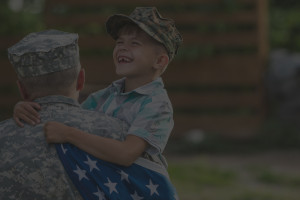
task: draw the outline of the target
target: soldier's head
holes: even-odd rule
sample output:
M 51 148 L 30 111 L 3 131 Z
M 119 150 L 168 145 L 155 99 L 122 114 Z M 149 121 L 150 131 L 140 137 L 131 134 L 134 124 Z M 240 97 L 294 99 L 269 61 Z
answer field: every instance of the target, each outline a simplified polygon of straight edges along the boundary
M 48 30 L 29 34 L 16 44 L 8 49 L 8 57 L 16 72 L 18 77 L 18 84 L 21 94 L 24 99 L 32 100 L 41 97 L 51 95 L 62 95 L 78 98 L 78 92 L 83 88 L 84 80 L 84 72 L 81 68 L 79 57 L 78 35 L 73 33 L 68 33 L 56 30 Z

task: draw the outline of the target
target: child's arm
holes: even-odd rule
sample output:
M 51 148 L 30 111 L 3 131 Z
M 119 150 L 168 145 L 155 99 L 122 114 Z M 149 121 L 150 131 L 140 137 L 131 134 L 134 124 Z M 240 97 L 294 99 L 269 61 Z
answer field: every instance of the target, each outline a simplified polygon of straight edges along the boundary
M 41 109 L 39 104 L 35 102 L 24 101 L 20 101 L 15 105 L 13 114 L 13 118 L 18 126 L 22 127 L 25 125 L 20 121 L 22 120 L 27 123 L 33 125 L 40 123 L 40 117 L 37 111 Z
M 87 133 L 75 128 L 67 126 L 61 123 L 57 122 L 49 122 L 45 124 L 44 128 L 46 139 L 48 143 L 70 143 L 100 159 L 117 164 L 124 166 L 129 166 L 145 151 L 149 144 L 143 139 L 139 137 L 132 135 L 128 135 L 125 141 L 120 141 L 91 134 Z

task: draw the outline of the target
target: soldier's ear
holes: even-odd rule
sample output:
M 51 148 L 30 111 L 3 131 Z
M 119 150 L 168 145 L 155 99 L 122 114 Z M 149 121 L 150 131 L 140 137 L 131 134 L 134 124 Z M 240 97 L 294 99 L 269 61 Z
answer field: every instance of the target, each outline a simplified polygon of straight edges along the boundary
M 77 80 L 77 84 L 76 89 L 77 91 L 81 91 L 83 89 L 85 81 L 85 73 L 84 69 L 81 69 L 78 76 Z
M 25 100 L 29 100 L 29 95 L 26 89 L 22 83 L 22 81 L 21 83 L 18 79 L 17 81 L 17 85 L 22 99 Z

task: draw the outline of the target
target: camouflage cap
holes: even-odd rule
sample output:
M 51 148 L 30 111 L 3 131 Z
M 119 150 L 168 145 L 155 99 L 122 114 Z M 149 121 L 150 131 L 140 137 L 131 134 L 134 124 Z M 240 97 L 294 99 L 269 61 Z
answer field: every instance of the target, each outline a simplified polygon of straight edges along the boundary
M 109 17 L 106 23 L 106 28 L 108 33 L 115 39 L 117 39 L 119 30 L 122 25 L 127 23 L 132 22 L 136 24 L 144 31 L 153 38 L 164 45 L 167 49 L 170 60 L 172 60 L 176 54 L 179 47 L 182 42 L 182 38 L 178 30 L 176 29 L 174 21 L 170 19 L 164 18 L 159 14 L 158 10 L 154 7 L 138 7 L 128 16 L 121 14 L 117 14 Z
M 18 76 L 23 77 L 30 77 L 43 75 L 72 68 L 78 66 L 79 62 L 78 34 L 73 33 L 69 33 L 56 30 L 47 30 L 39 32 L 33 33 L 26 36 L 19 42 L 8 49 L 8 56 L 9 60 L 13 66 Z

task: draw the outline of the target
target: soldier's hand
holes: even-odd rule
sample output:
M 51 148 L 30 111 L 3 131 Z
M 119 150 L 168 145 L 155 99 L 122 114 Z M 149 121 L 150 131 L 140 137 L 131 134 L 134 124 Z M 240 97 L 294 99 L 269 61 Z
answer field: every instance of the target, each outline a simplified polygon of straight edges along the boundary
M 40 123 L 40 117 L 38 111 L 41 109 L 39 104 L 35 102 L 24 101 L 20 101 L 15 105 L 13 114 L 13 118 L 18 126 L 22 127 L 25 125 L 20 121 L 22 120 L 27 123 L 33 125 Z
M 58 122 L 50 121 L 51 122 L 47 122 L 44 126 L 44 132 L 46 139 L 47 143 L 63 143 L 67 142 L 67 138 L 66 135 L 68 134 L 69 130 L 70 127 Z

